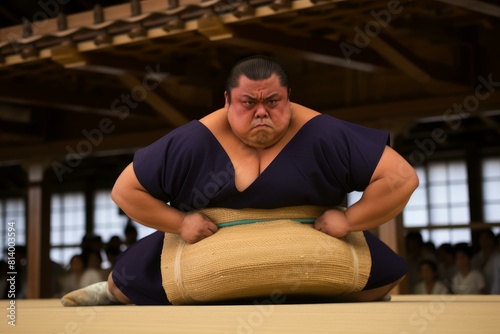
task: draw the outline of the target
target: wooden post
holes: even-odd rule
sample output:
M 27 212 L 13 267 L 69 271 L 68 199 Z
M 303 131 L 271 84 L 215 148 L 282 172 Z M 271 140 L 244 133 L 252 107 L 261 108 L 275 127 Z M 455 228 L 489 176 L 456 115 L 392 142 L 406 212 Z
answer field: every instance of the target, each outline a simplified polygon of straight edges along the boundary
M 472 225 L 476 224 L 480 222 L 484 222 L 483 207 L 483 197 L 482 170 L 480 148 L 477 144 L 471 143 L 466 148 L 466 155 L 467 171 L 469 195 L 469 204 L 470 220 Z M 472 245 L 475 251 L 479 251 L 479 237 L 482 230 L 471 229 L 471 233 Z
M 384 224 L 378 227 L 378 233 L 379 239 L 389 246 L 393 251 L 405 259 L 406 254 L 405 250 L 404 235 L 404 230 L 402 222 L 402 216 L 401 214 Z M 391 291 L 392 294 L 409 293 L 407 279 L 405 279 Z
M 386 223 L 378 227 L 378 235 L 379 239 L 389 246 L 393 251 L 403 258 L 406 259 L 405 233 L 403 223 L 403 217 L 402 213 Z M 406 294 L 410 292 L 407 276 L 401 282 L 401 283 L 392 290 L 390 294 Z M 395 140 L 404 128 L 399 124 L 394 124 L 392 129 L 389 129 L 390 135 L 390 146 L 393 147 Z
M 94 180 L 90 179 L 86 181 L 85 192 L 85 211 L 86 231 L 86 235 L 90 235 L 93 233 L 95 225 L 94 219 L 95 203 L 94 204 L 95 198 L 95 186 L 93 181 Z
M 37 298 L 52 298 L 51 283 L 50 238 L 50 193 L 48 183 L 44 177 L 47 164 L 39 163 L 29 163 L 25 165 L 28 175 L 27 206 L 27 292 L 26 296 L 28 299 Z

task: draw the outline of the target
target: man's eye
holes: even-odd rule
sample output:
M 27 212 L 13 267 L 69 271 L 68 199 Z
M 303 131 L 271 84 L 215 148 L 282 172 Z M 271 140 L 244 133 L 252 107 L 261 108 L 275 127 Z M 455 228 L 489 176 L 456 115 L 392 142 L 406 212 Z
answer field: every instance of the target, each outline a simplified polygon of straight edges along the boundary
M 243 101 L 243 104 L 246 106 L 253 106 L 255 104 L 254 101 Z
M 278 101 L 279 100 L 270 100 L 269 99 L 268 104 L 272 105 L 275 105 Z

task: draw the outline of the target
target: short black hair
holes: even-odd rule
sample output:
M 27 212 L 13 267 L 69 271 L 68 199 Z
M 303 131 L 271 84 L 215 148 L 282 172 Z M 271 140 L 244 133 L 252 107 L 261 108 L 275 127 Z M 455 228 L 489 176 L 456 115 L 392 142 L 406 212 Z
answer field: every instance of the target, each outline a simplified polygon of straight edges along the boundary
M 138 233 L 137 228 L 131 224 L 127 224 L 124 229 L 124 234 L 127 235 L 131 233 L 137 235 Z
M 472 248 L 466 243 L 459 243 L 455 245 L 455 256 L 457 253 L 461 253 L 463 254 L 470 259 L 473 257 L 474 253 Z
M 448 254 L 454 255 L 454 251 L 455 251 L 453 247 L 450 243 L 442 243 L 438 248 L 438 250 L 441 250 L 447 253 Z
M 489 238 L 495 244 L 493 245 L 498 245 L 498 241 L 494 233 L 491 229 L 487 229 L 489 230 L 482 230 L 480 233 L 480 237 L 484 236 L 483 235 Z
M 290 91 L 288 75 L 284 67 L 276 60 L 270 57 L 262 55 L 257 55 L 245 58 L 237 62 L 230 71 L 226 83 L 226 91 L 228 95 L 229 104 L 231 101 L 231 90 L 239 85 L 240 76 L 245 76 L 252 80 L 257 81 L 268 79 L 274 74 L 278 76 L 281 86 L 286 88 L 289 95 Z
M 414 240 L 415 241 L 420 245 L 422 245 L 424 244 L 422 236 L 420 232 L 409 232 L 406 236 L 406 241 Z
M 438 268 L 435 262 L 431 260 L 427 259 L 425 259 L 421 261 L 420 260 L 418 268 L 421 269 L 421 267 L 425 265 L 429 266 L 434 273 L 436 273 L 438 272 Z

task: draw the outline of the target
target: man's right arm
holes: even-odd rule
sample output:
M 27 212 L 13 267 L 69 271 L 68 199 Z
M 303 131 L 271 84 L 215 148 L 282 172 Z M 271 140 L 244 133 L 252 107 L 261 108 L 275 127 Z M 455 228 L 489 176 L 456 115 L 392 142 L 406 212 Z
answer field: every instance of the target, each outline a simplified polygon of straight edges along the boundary
M 153 197 L 140 183 L 135 174 L 133 167 L 133 163 L 131 163 L 123 171 L 116 181 L 111 193 L 112 200 L 133 220 L 146 226 L 165 232 L 179 234 L 187 243 L 194 243 L 203 239 L 211 235 L 217 231 L 217 226 L 205 216 L 199 213 L 186 214 Z

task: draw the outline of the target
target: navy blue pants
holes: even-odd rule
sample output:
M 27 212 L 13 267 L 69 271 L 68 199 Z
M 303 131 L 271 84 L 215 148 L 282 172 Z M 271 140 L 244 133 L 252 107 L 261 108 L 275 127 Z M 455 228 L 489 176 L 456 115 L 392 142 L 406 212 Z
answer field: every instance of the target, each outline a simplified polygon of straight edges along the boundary
M 140 240 L 125 251 L 118 259 L 113 269 L 113 280 L 117 287 L 136 305 L 171 305 L 162 286 L 162 280 L 160 268 L 161 257 L 161 253 L 163 246 L 164 232 L 155 232 L 150 235 Z M 408 270 L 406 263 L 400 256 L 395 253 L 385 244 L 369 232 L 365 231 L 364 234 L 369 247 L 372 260 L 372 265 L 369 278 L 364 290 L 369 290 L 387 285 L 396 281 L 405 275 Z

